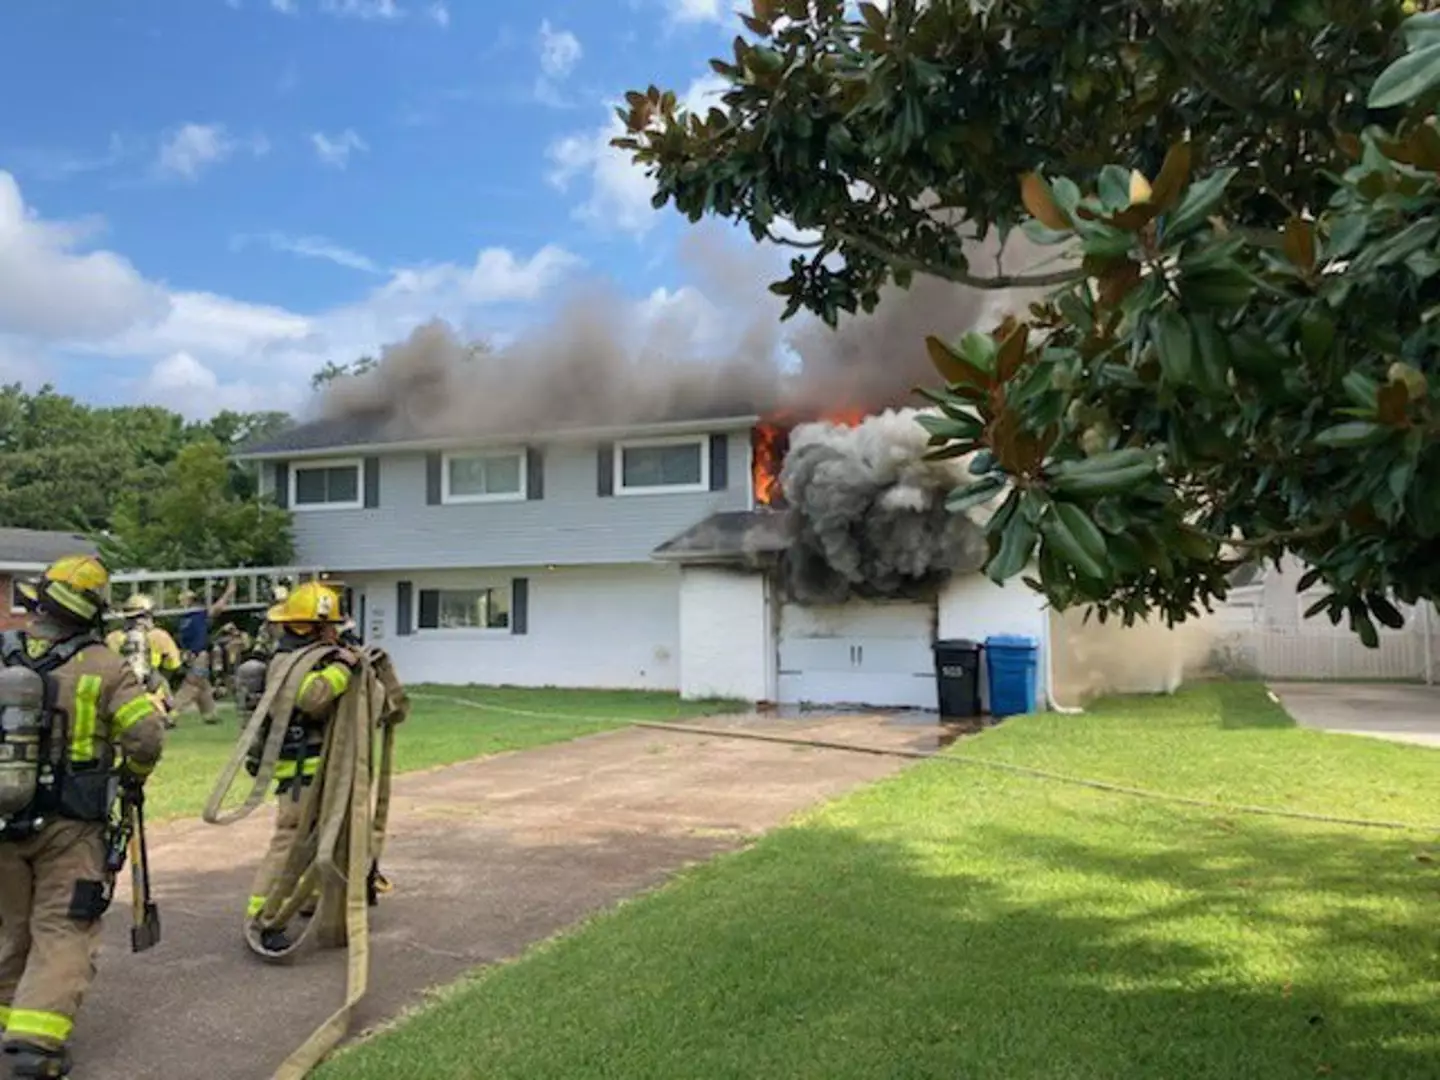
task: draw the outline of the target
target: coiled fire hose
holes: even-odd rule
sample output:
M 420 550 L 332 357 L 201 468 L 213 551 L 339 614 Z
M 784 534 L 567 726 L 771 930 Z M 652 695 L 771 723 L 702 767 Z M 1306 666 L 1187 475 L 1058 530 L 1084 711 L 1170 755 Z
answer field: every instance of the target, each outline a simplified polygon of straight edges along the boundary
M 301 788 L 297 829 L 258 916 L 246 924 L 246 943 L 265 962 L 286 962 L 314 935 L 321 947 L 347 947 L 347 976 L 344 1002 L 278 1069 L 272 1080 L 302 1080 L 347 1035 L 352 1011 L 367 991 L 369 962 L 368 907 L 370 874 L 382 854 L 390 806 L 395 728 L 408 715 L 409 703 L 383 651 L 363 650 L 348 691 L 341 696 L 335 718 L 328 726 L 314 780 Z M 247 816 L 262 803 L 271 784 L 302 679 L 325 662 L 335 646 L 314 645 L 276 659 L 265 689 L 205 807 L 204 821 L 226 826 Z M 251 790 L 241 806 L 225 813 L 220 810 L 268 716 L 272 720 Z M 262 948 L 258 937 L 264 929 L 287 925 L 318 892 L 320 900 L 315 915 L 287 948 L 273 953 Z

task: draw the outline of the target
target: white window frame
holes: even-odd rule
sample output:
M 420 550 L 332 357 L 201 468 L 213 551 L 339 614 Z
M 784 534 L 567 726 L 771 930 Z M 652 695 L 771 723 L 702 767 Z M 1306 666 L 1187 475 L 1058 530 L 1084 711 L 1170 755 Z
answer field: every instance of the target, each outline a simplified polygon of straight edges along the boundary
M 615 443 L 613 464 L 614 478 L 613 489 L 616 495 L 632 496 L 639 495 L 693 493 L 709 492 L 710 486 L 710 458 L 711 436 L 707 434 L 627 440 Z M 698 483 L 663 485 L 646 485 L 630 487 L 625 485 L 623 463 L 625 450 L 687 445 L 698 445 L 700 453 L 700 479 Z
M 364 509 L 365 488 L 365 463 L 362 457 L 350 458 L 320 459 L 301 459 L 290 462 L 288 482 L 288 506 L 292 511 L 305 512 Z M 298 475 L 300 471 L 353 467 L 356 471 L 357 481 L 357 499 L 348 502 L 299 503 L 297 496 L 298 490 Z
M 24 604 L 20 602 L 20 596 L 18 592 L 18 586 L 23 580 L 21 575 L 12 573 L 9 578 L 10 582 L 10 615 L 17 615 L 24 614 L 27 610 Z
M 526 501 L 528 492 L 528 453 L 522 448 L 501 447 L 492 449 L 476 448 L 442 453 L 441 502 L 445 505 Z M 451 460 L 478 457 L 494 458 L 509 457 L 519 457 L 519 485 L 517 491 L 474 495 L 456 495 L 451 493 Z
M 514 614 L 514 596 L 512 580 L 507 578 L 498 583 L 489 580 L 461 583 L 452 581 L 444 584 L 415 584 L 412 588 L 413 593 L 411 626 L 413 635 L 457 638 L 508 638 L 513 636 Z M 509 625 L 502 627 L 422 627 L 420 622 L 421 612 L 421 593 L 428 591 L 442 593 L 448 591 L 480 591 L 486 589 L 503 594 L 508 605 Z

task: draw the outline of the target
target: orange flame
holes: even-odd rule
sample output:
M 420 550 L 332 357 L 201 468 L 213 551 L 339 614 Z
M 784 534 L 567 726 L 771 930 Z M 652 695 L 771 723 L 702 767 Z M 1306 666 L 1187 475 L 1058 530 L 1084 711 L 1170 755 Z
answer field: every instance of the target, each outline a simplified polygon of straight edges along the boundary
M 770 414 L 759 422 L 752 431 L 752 477 L 755 505 L 780 509 L 785 503 L 781 482 L 781 471 L 789 449 L 791 433 L 796 426 L 809 422 L 823 422 L 846 427 L 858 426 L 869 414 L 867 410 L 859 408 L 842 408 L 822 413 L 805 413 L 794 409 Z

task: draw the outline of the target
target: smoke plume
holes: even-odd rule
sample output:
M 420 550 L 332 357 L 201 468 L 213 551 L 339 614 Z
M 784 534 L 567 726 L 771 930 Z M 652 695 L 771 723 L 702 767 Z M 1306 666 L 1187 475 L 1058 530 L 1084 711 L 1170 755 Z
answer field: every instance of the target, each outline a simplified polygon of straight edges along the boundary
M 966 480 L 965 462 L 924 463 L 927 434 L 915 423 L 914 387 L 937 382 L 923 342 L 929 333 L 952 339 L 971 329 L 989 329 L 1039 294 L 969 289 L 936 278 L 917 277 L 908 290 L 888 289 L 874 313 L 844 318 L 835 330 L 814 319 L 780 322 L 781 303 L 766 286 L 780 274 L 772 252 L 756 246 L 743 248 L 702 228 L 682 240 L 681 256 L 698 284 L 637 307 L 603 284 L 590 282 L 568 294 L 555 316 L 513 342 L 493 351 L 471 348 L 443 323 L 429 323 L 383 351 L 378 368 L 365 375 L 337 380 L 320 402 L 323 418 L 364 421 L 376 440 L 484 436 L 734 415 L 791 413 L 807 419 L 847 412 L 883 413 L 852 429 L 825 423 L 804 424 L 793 432 L 781 480 L 789 508 L 783 531 L 791 538 L 784 562 L 792 596 L 808 603 L 840 602 L 850 597 L 910 596 L 933 587 L 950 573 L 978 568 L 985 558 L 984 537 L 973 521 L 944 511 L 944 496 Z M 977 273 L 1025 271 L 1051 256 L 1014 234 L 1000 260 L 997 240 L 976 247 L 972 262 Z
M 772 252 L 698 228 L 682 239 L 679 257 L 697 284 L 637 306 L 604 281 L 584 282 L 564 296 L 554 316 L 512 342 L 495 349 L 478 349 L 440 320 L 420 326 L 405 340 L 384 347 L 374 371 L 333 381 L 317 404 L 321 419 L 364 422 L 379 439 L 520 434 L 559 426 L 606 427 L 678 418 L 765 413 L 785 408 L 821 414 L 840 407 L 876 409 L 913 403 L 913 387 L 937 381 L 922 343 L 927 333 L 949 337 L 991 324 L 1033 299 L 1035 294 L 971 289 L 920 275 L 908 290 L 888 289 L 874 313 L 843 318 L 837 330 L 801 316 L 782 324 L 782 303 L 766 287 L 781 273 Z M 1049 255 L 1015 234 L 1005 246 L 1005 270 L 1023 270 Z M 973 262 L 977 273 L 989 272 L 999 246 L 993 240 L 978 247 Z
M 905 409 L 869 417 L 853 428 L 820 421 L 795 428 L 781 475 L 782 489 L 794 518 L 792 543 L 784 557 L 786 591 L 803 604 L 836 604 L 856 596 L 869 599 L 919 595 L 939 586 L 950 574 L 975 571 L 983 566 L 987 552 L 983 526 L 994 504 L 969 516 L 946 511 L 946 495 L 967 482 L 969 458 L 935 461 L 923 460 L 928 435 L 917 422 L 917 410 Z

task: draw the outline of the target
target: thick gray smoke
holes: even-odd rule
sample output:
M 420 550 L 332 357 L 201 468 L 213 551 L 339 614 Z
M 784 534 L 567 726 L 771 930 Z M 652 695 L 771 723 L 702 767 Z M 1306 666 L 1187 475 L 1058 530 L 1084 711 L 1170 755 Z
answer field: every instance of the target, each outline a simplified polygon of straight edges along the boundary
M 772 252 L 739 245 L 702 228 L 684 239 L 681 251 L 698 287 L 642 309 L 601 284 L 576 289 L 544 325 L 496 351 L 476 351 L 440 322 L 420 327 L 406 340 L 385 349 L 376 371 L 335 381 L 320 403 L 323 418 L 364 422 L 378 439 L 506 435 L 564 427 L 605 427 L 685 418 L 791 412 L 803 420 L 855 409 L 871 412 L 913 404 L 915 386 L 937 383 L 923 341 L 930 333 L 953 339 L 968 330 L 990 328 L 1040 294 L 975 290 L 919 276 L 908 290 L 888 290 L 874 314 L 844 318 L 835 331 L 812 319 L 780 323 L 781 302 L 766 288 L 780 273 Z M 877 417 L 853 430 L 825 424 L 804 425 L 793 432 L 782 484 L 790 510 L 783 531 L 793 538 L 785 560 L 792 595 L 809 603 L 840 602 L 850 596 L 907 596 L 934 586 L 949 573 L 977 568 L 985 557 L 984 538 L 970 521 L 944 512 L 944 496 L 964 479 L 963 464 L 921 462 L 926 438 L 911 410 Z M 977 273 L 1021 272 L 1049 260 L 1054 251 L 1033 247 L 1014 234 L 999 266 L 996 241 L 977 247 L 972 263 Z
M 1033 295 L 968 289 L 935 278 L 917 277 L 909 290 L 889 290 L 874 313 L 843 319 L 835 331 L 812 319 L 780 323 L 782 304 L 766 287 L 780 272 L 772 253 L 698 228 L 681 242 L 681 256 L 697 283 L 666 302 L 637 306 L 603 282 L 587 282 L 566 295 L 554 317 L 502 348 L 481 352 L 441 321 L 421 325 L 407 339 L 383 348 L 377 368 L 362 376 L 335 380 L 318 403 L 320 416 L 333 420 L 361 419 L 383 438 L 507 435 L 558 426 L 603 427 L 677 418 L 761 413 L 787 407 L 821 414 L 840 407 L 873 409 L 914 403 L 913 387 L 937 381 L 923 345 L 927 333 L 950 337 L 999 321 L 1005 311 L 1022 307 Z M 1015 235 L 1006 246 L 1006 269 L 1024 268 L 1050 255 Z M 994 242 L 977 249 L 976 272 L 992 270 Z M 798 359 L 798 367 L 786 364 L 786 353 Z
M 949 574 L 978 570 L 987 555 L 983 526 L 995 504 L 987 504 L 969 516 L 947 512 L 943 504 L 948 493 L 967 482 L 969 457 L 936 462 L 923 460 L 928 435 L 916 421 L 917 410 L 905 409 L 869 417 L 853 428 L 820 421 L 795 428 L 780 479 L 792 516 L 793 540 L 782 562 L 788 594 L 804 604 L 835 604 L 854 597 L 874 599 L 918 595 L 939 586 Z

